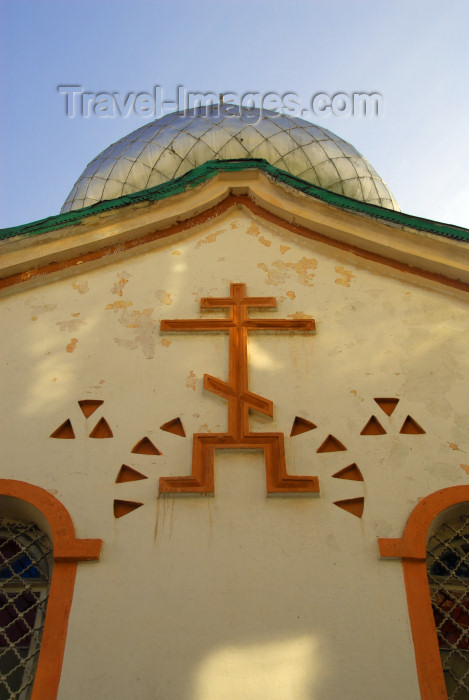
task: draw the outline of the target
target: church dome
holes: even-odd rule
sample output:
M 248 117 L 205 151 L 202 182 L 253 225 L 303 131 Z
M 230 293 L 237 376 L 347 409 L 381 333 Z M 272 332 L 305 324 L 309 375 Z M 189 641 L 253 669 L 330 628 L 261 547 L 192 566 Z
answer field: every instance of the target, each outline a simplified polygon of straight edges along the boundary
M 288 173 L 327 190 L 364 202 L 399 211 L 399 207 L 385 183 L 368 162 L 353 146 L 328 130 L 299 118 L 260 109 L 242 109 L 237 115 L 232 114 L 233 106 L 225 105 L 168 114 L 136 130 L 105 149 L 88 165 L 73 187 L 62 208 L 62 213 L 77 209 L 146 189 L 174 179 L 210 160 L 219 160 L 259 158 Z

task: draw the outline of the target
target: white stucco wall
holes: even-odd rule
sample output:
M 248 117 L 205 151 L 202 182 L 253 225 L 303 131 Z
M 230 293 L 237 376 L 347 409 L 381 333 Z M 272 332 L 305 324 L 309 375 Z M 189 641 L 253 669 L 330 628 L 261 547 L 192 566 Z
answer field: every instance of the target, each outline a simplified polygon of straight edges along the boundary
M 201 227 L 117 257 L 87 273 L 66 272 L 61 280 L 3 298 L 0 308 L 3 337 L 2 389 L 6 405 L 2 420 L 4 453 L 2 477 L 24 480 L 46 488 L 69 509 L 79 537 L 99 537 L 105 540 L 101 562 L 79 564 L 59 695 L 60 700 L 102 699 L 221 700 L 377 700 L 414 700 L 419 697 L 401 563 L 379 559 L 376 537 L 400 537 L 408 516 L 420 498 L 440 488 L 468 482 L 468 295 L 301 237 L 236 210 Z M 226 402 L 202 389 L 204 372 L 227 380 L 228 340 L 225 333 L 160 333 L 159 324 L 163 318 L 200 318 L 200 296 L 228 296 L 230 282 L 244 282 L 251 296 L 277 296 L 278 309 L 250 313 L 264 317 L 297 318 L 306 315 L 316 320 L 317 333 L 252 333 L 249 340 L 250 390 L 274 401 L 274 419 L 252 416 L 251 430 L 285 432 L 288 472 L 320 477 L 320 497 L 266 497 L 262 452 L 226 451 L 216 453 L 216 496 L 157 497 L 158 477 L 190 473 L 191 433 L 226 430 Z M 363 496 L 366 502 L 361 520 L 335 505 L 334 501 Z M 162 456 L 132 455 L 131 448 L 145 435 L 162 451 Z M 117 520 L 113 514 L 113 499 L 143 502 L 144 506 Z M 122 463 L 148 475 L 146 480 L 115 484 Z M 319 454 L 315 451 L 330 433 L 346 445 L 347 451 Z M 88 434 L 102 415 L 115 435 L 112 439 L 89 439 Z M 331 475 L 355 461 L 365 482 L 336 479 Z M 317 429 L 289 439 L 295 415 L 316 423 Z M 186 439 L 159 430 L 159 426 L 179 415 L 186 430 Z M 48 436 L 69 417 L 77 439 L 54 440 Z M 80 411 L 79 399 L 104 399 L 103 405 L 87 420 Z M 408 414 L 426 431 L 424 435 L 403 435 L 398 432 Z M 378 436 L 359 435 L 373 413 L 387 432 Z M 375 403 L 376 396 L 400 398 L 390 418 Z

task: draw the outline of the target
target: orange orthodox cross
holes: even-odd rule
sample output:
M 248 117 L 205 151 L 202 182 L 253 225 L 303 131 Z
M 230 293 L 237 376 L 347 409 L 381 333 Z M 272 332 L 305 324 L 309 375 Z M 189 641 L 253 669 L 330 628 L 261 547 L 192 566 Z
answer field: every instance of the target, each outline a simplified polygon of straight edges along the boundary
M 204 388 L 228 400 L 228 430 L 224 433 L 197 433 L 193 435 L 192 475 L 188 476 L 172 477 L 161 477 L 159 483 L 159 493 L 214 493 L 214 454 L 216 449 L 260 449 L 264 450 L 265 460 L 267 493 L 319 493 L 318 477 L 289 475 L 286 469 L 283 433 L 252 433 L 249 428 L 249 408 L 273 417 L 273 402 L 248 390 L 247 332 L 253 330 L 278 330 L 311 332 L 315 330 L 315 322 L 311 319 L 296 320 L 248 318 L 248 308 L 276 308 L 276 297 L 246 297 L 246 284 L 231 284 L 230 298 L 201 298 L 201 309 L 229 308 L 229 316 L 223 319 L 190 319 L 161 321 L 161 331 L 229 331 L 229 382 L 204 374 Z

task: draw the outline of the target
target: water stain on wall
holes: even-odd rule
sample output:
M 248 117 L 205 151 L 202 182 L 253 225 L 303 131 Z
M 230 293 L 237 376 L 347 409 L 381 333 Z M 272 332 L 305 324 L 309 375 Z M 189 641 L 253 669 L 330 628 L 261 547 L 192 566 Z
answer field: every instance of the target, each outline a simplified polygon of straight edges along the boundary
M 114 337 L 114 340 L 119 346 L 126 347 L 132 350 L 140 346 L 141 349 L 147 359 L 153 359 L 155 352 L 155 345 L 158 332 L 159 323 L 156 319 L 152 318 L 153 309 L 149 308 L 141 310 L 133 309 L 130 311 L 128 307 L 132 305 L 131 301 L 126 302 L 119 300 L 111 304 L 109 304 L 104 308 L 107 310 L 112 310 L 119 315 L 117 321 L 123 326 L 134 331 L 133 338 L 122 338 Z
M 131 301 L 117 300 L 117 301 L 110 303 L 106 305 L 105 310 L 109 310 L 124 309 L 128 307 L 133 305 L 133 302 Z
M 262 269 L 267 275 L 267 284 L 271 284 L 276 286 L 292 278 L 295 273 L 298 277 L 298 281 L 302 284 L 309 287 L 313 287 L 314 272 L 317 268 L 317 260 L 313 258 L 308 258 L 304 257 L 295 263 L 278 260 L 274 261 L 270 267 L 265 263 L 258 263 L 258 268 Z
M 111 293 L 119 296 L 123 296 L 123 290 L 126 284 L 129 282 L 130 274 L 124 271 L 118 274 L 119 279 L 113 286 L 111 289 Z
M 271 247 L 271 241 L 262 236 L 259 227 L 255 223 L 251 223 L 249 227 L 246 230 L 246 234 L 256 237 L 261 244 L 267 247 Z
M 87 325 L 87 322 L 81 319 L 75 317 L 70 320 L 64 321 L 57 321 L 56 324 L 59 327 L 60 331 L 65 331 L 74 332 L 78 331 L 81 326 Z
M 160 289 L 155 292 L 155 296 L 157 297 L 160 302 L 168 306 L 172 304 L 171 294 L 170 293 L 165 291 L 165 290 Z
M 31 320 L 37 320 L 38 315 L 45 313 L 50 312 L 56 309 L 57 304 L 46 304 L 42 305 L 32 305 L 29 307 L 34 314 L 31 318 Z
M 188 377 L 187 377 L 185 386 L 195 391 L 198 379 L 193 370 L 191 370 Z
M 216 241 L 217 237 L 222 233 L 225 232 L 225 229 L 221 229 L 209 234 L 204 238 L 198 241 L 198 242 L 195 247 L 197 249 L 206 244 L 210 244 Z
M 86 294 L 89 290 L 88 280 L 84 280 L 74 283 L 72 283 L 72 288 L 76 290 L 81 295 Z

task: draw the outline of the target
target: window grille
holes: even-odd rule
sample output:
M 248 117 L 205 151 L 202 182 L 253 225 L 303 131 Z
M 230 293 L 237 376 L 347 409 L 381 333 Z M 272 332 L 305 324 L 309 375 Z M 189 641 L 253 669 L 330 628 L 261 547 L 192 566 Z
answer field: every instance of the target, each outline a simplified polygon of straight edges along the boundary
M 31 696 L 45 617 L 52 564 L 52 546 L 50 540 L 34 523 L 13 521 L 4 519 L 0 521 L 0 700 L 28 700 Z
M 469 513 L 445 520 L 431 536 L 427 546 L 427 570 L 431 594 L 433 610 L 447 692 L 449 700 L 468 700 L 469 696 Z

